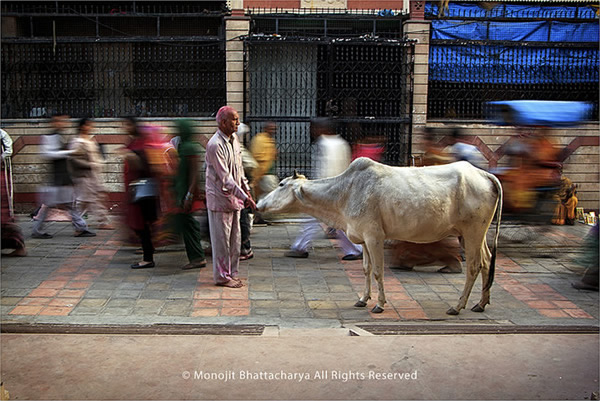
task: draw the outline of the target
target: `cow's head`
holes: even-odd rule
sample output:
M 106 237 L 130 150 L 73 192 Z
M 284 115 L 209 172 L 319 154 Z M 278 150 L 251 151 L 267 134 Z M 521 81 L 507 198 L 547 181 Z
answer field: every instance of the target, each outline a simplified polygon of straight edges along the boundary
M 294 175 L 286 178 L 282 180 L 277 188 L 266 196 L 259 200 L 257 207 L 260 212 L 278 213 L 295 212 L 302 198 L 302 193 L 301 189 L 302 183 L 306 181 L 306 177 L 294 171 Z

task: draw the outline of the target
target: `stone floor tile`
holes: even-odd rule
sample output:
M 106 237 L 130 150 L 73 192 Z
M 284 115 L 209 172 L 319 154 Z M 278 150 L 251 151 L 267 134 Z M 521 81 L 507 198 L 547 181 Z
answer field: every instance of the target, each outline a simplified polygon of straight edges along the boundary
M 223 307 L 221 311 L 221 316 L 248 316 L 250 313 L 250 309 L 241 307 L 239 308 L 227 308 Z
M 70 313 L 70 315 L 97 315 L 101 312 L 101 308 L 77 306 Z
M 113 298 L 118 298 L 135 299 L 139 298 L 142 293 L 142 290 L 134 290 L 122 289 L 118 289 L 113 292 L 112 297 Z
M 166 299 L 169 293 L 169 291 L 148 290 L 141 291 L 140 298 L 145 299 Z
M 78 303 L 78 307 L 89 308 L 100 308 L 104 306 L 108 303 L 108 298 L 84 298 Z
M 167 296 L 167 299 L 181 299 L 192 300 L 194 295 L 194 292 L 193 287 L 192 289 L 185 291 L 176 291 L 170 290 Z
M 101 313 L 102 315 L 125 316 L 131 315 L 134 309 L 133 307 L 117 307 L 109 308 L 107 307 L 103 309 Z
M 38 315 L 45 307 L 46 306 L 36 305 L 27 305 L 25 306 L 17 306 L 12 309 L 9 313 L 11 315 Z
M 136 304 L 136 300 L 134 299 L 117 299 L 113 298 L 108 301 L 106 305 L 106 308 L 133 308 Z
M 28 305 L 33 306 L 48 305 L 53 298 L 42 298 L 28 297 L 24 297 L 26 298 L 22 298 L 18 305 L 26 306 Z
M 1 301 L 1 305 L 15 306 L 16 305 L 20 303 L 23 299 L 22 297 L 2 297 Z M 21 305 L 23 305 L 22 302 Z
M 341 316 L 339 316 L 339 311 L 334 309 L 312 309 L 311 312 L 314 318 L 319 319 L 337 319 Z
M 58 292 L 56 296 L 60 298 L 80 298 L 84 296 L 86 291 L 86 290 L 67 289 L 63 289 Z
M 74 307 L 48 306 L 43 308 L 45 309 L 40 311 L 39 315 L 42 316 L 66 316 L 70 314 Z
M 51 307 L 66 307 L 71 308 L 75 306 L 80 302 L 81 298 L 53 298 L 47 305 Z
M 302 309 L 282 309 L 284 308 L 280 309 L 280 314 L 282 318 L 308 318 L 312 317 L 312 314 L 310 310 Z
M 192 302 L 183 300 L 167 300 L 164 305 L 160 312 L 161 315 L 168 316 L 188 316 L 192 308 Z
M 215 317 L 220 315 L 220 310 L 215 308 L 203 308 L 201 309 L 194 309 L 190 312 L 189 316 L 194 317 Z
M 336 302 L 332 301 L 308 301 L 307 303 L 308 307 L 312 310 L 334 310 L 338 308 L 338 304 Z
M 154 290 L 159 291 L 166 291 L 170 289 L 170 284 L 168 283 L 150 283 L 145 286 L 145 290 L 152 291 Z

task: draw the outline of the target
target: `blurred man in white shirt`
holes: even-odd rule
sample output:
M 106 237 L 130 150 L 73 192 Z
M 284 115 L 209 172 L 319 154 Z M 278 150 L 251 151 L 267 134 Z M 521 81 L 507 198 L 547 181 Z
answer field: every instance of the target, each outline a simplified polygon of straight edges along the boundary
M 327 118 L 320 118 L 312 120 L 311 127 L 313 133 L 317 138 L 315 143 L 317 151 L 316 160 L 316 179 L 336 176 L 342 173 L 349 166 L 351 159 L 351 149 L 349 145 L 345 140 L 335 133 L 333 122 Z M 292 245 L 291 250 L 285 253 L 286 257 L 303 258 L 308 258 L 308 249 L 313 239 L 324 231 L 317 219 L 311 218 L 311 220 L 304 225 L 302 232 Z M 343 260 L 357 260 L 362 258 L 362 247 L 351 242 L 342 230 L 337 230 L 336 235 L 344 254 Z

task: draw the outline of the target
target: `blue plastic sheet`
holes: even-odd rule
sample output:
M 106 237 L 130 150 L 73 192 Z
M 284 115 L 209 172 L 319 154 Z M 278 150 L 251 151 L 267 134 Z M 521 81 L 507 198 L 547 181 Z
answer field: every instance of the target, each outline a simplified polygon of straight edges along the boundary
M 565 22 L 555 21 L 552 23 L 551 30 L 550 41 L 557 42 L 600 42 L 600 26 L 598 22 L 592 23 L 584 23 L 574 24 Z
M 476 40 L 485 40 L 487 34 L 486 31 L 486 26 L 478 21 L 459 21 L 435 20 L 432 23 L 432 39 L 457 40 L 455 39 Z
M 597 22 L 583 23 L 570 23 L 557 21 L 513 22 L 475 21 L 453 20 L 432 20 L 432 39 L 457 40 L 455 39 L 473 40 L 519 41 L 554 42 L 598 42 L 600 38 L 600 26 Z
M 460 3 L 450 2 L 448 7 L 444 13 L 444 17 L 492 17 L 496 18 L 500 17 L 507 18 L 568 18 L 591 19 L 598 19 L 595 9 L 590 5 L 578 6 L 547 6 L 528 4 L 530 5 L 496 3 L 493 7 L 491 3 L 487 3 L 490 7 L 483 7 L 478 4 L 468 3 Z M 439 3 L 428 1 L 425 7 L 425 14 L 429 17 L 434 17 L 438 15 L 439 11 Z
M 597 49 L 524 47 L 485 46 L 475 45 L 468 46 L 452 45 L 431 45 L 429 61 L 429 79 L 433 81 L 499 83 L 508 83 L 512 84 L 525 83 L 535 84 L 550 83 L 568 83 L 599 82 L 599 53 Z
M 511 101 L 501 101 L 489 102 L 491 114 L 491 119 L 495 124 L 503 125 L 537 126 L 560 127 L 576 126 L 583 122 L 589 118 L 594 106 L 586 102 L 560 101 L 520 100 L 515 100 Z M 503 111 L 509 111 L 508 115 L 503 113 Z

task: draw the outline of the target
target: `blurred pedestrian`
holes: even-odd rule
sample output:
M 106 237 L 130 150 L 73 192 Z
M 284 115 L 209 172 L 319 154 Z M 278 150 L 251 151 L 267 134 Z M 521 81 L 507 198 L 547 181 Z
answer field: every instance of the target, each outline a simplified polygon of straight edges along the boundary
M 362 136 L 352 147 L 352 161 L 360 157 L 366 157 L 378 162 L 381 162 L 385 150 L 384 141 L 381 137 L 368 135 L 366 136 Z
M 453 273 L 457 274 L 462 272 L 461 249 L 459 238 L 454 236 L 450 236 L 436 242 L 419 244 L 403 241 L 394 241 L 391 247 L 391 267 L 405 270 L 412 270 L 415 266 L 424 265 L 431 265 L 440 263 L 444 266 L 437 270 L 439 273 Z M 423 166 L 441 165 L 453 162 L 454 158 L 444 151 L 443 147 L 439 145 L 434 131 L 430 128 L 425 128 L 424 135 L 424 145 Z
M 206 193 L 212 249 L 213 268 L 214 280 L 217 285 L 235 288 L 239 288 L 244 285 L 238 277 L 238 271 L 241 242 L 240 223 L 240 210 L 247 206 L 256 209 L 243 169 L 240 144 L 236 132 L 240 123 L 237 111 L 229 106 L 224 106 L 219 109 L 216 118 L 218 129 L 208 143 L 206 150 Z
M 163 132 L 161 127 L 153 125 L 145 125 L 139 128 L 141 130 L 146 142 L 145 154 L 152 174 L 158 186 L 159 196 L 159 208 L 158 219 L 153 224 L 152 230 L 153 236 L 153 243 L 157 246 L 164 246 L 173 244 L 179 241 L 178 235 L 173 230 L 172 215 L 177 212 L 177 207 L 173 192 L 173 181 L 177 172 L 177 167 L 179 158 L 176 148 Z
M 253 174 L 253 183 L 252 187 L 257 200 L 270 192 L 276 188 L 278 184 L 276 169 L 277 150 L 275 138 L 277 127 L 275 122 L 271 121 L 264 124 L 263 132 L 257 134 L 252 140 L 250 147 L 251 152 L 258 165 Z
M 578 262 L 586 268 L 585 272 L 580 280 L 572 284 L 573 287 L 580 290 L 599 291 L 599 276 L 600 272 L 599 265 L 599 226 L 597 221 L 596 223 L 590 230 L 585 239 L 584 251 L 583 255 Z
M 342 173 L 348 166 L 350 162 L 351 152 L 350 147 L 346 141 L 335 133 L 333 122 L 327 118 L 319 118 L 312 121 L 311 127 L 313 135 L 317 138 L 315 143 L 317 152 L 316 163 L 316 170 L 317 178 L 326 178 L 336 176 Z M 302 258 L 307 258 L 309 254 L 308 250 L 313 238 L 322 233 L 323 231 L 319 222 L 312 217 L 309 222 L 305 223 L 301 234 L 297 237 L 289 251 L 285 253 L 285 257 Z M 362 247 L 351 242 L 342 230 L 337 230 L 337 238 L 344 254 L 342 260 L 357 260 L 362 258 Z
M 44 223 L 51 206 L 67 210 L 71 218 L 75 231 L 75 237 L 92 237 L 97 235 L 90 231 L 86 223 L 82 218 L 80 214 L 74 207 L 74 197 L 73 182 L 69 170 L 68 161 L 75 150 L 68 150 L 68 143 L 63 135 L 65 129 L 69 126 L 68 116 L 64 114 L 56 114 L 51 119 L 51 124 L 53 128 L 53 132 L 42 137 L 42 155 L 51 162 L 52 172 L 52 180 L 51 185 L 46 188 L 43 199 L 43 204 L 47 206 L 41 208 L 36 220 L 33 225 L 32 238 L 47 239 L 54 237 L 43 231 Z
M 179 164 L 174 179 L 174 187 L 176 207 L 176 211 L 172 217 L 176 230 L 183 238 L 189 263 L 183 266 L 183 270 L 205 267 L 207 263 L 205 257 L 201 242 L 201 229 L 200 225 L 193 216 L 194 208 L 194 202 L 199 199 L 199 178 L 198 169 L 200 150 L 199 145 L 193 141 L 193 128 L 190 120 L 178 120 L 176 124 L 179 138 L 178 144 Z
M 126 221 L 127 225 L 135 232 L 141 242 L 143 253 L 143 260 L 131 265 L 131 269 L 151 268 L 155 266 L 154 259 L 154 247 L 152 239 L 152 225 L 158 218 L 159 201 L 157 180 L 154 176 L 148 160 L 147 150 L 150 146 L 151 140 L 149 136 L 149 131 L 139 128 L 133 118 L 129 118 L 126 123 L 126 128 L 133 137 L 130 143 L 126 146 L 125 151 L 124 182 L 127 189 L 128 198 Z M 147 196 L 136 196 L 136 187 L 140 192 L 145 191 Z
M 453 156 L 445 152 L 442 146 L 438 142 L 435 134 L 431 128 L 426 128 L 424 134 L 424 143 L 423 166 L 437 165 L 441 165 L 449 163 L 454 161 Z
M 244 207 L 240 213 L 241 248 L 240 251 L 240 260 L 247 260 L 254 257 L 250 238 L 252 226 L 256 211 L 254 211 L 249 207 Z M 253 176 L 254 172 L 258 166 L 257 162 L 249 151 L 244 146 L 242 142 L 246 142 L 246 137 L 250 131 L 249 127 L 245 123 L 240 123 L 237 132 L 238 138 L 240 141 L 240 146 L 242 153 L 242 163 L 245 175 L 252 192 Z
M 449 153 L 454 156 L 456 161 L 467 161 L 476 167 L 481 169 L 485 169 L 485 165 L 487 162 L 485 158 L 477 148 L 477 147 L 467 142 L 466 138 L 458 128 L 455 128 L 452 133 L 452 138 L 453 144 L 450 148 Z
M 93 138 L 92 133 L 94 126 L 93 121 L 87 118 L 84 118 L 79 121 L 79 128 L 78 137 L 73 140 L 69 146 L 74 152 L 71 156 L 70 160 L 71 172 L 73 178 L 76 201 L 82 214 L 86 212 L 95 214 L 99 224 L 98 229 L 115 229 L 110 223 L 107 209 L 104 203 L 105 197 L 105 191 L 102 180 L 102 172 L 104 163 L 102 154 L 99 145 Z
M 12 140 L 6 131 L 0 129 L 1 141 L 1 173 L 0 171 L 1 189 L 0 197 L 1 205 L 1 249 L 14 249 L 11 253 L 2 256 L 26 256 L 27 254 L 24 237 L 19 226 L 16 224 L 14 216 L 11 210 L 10 205 L 7 188 L 8 180 L 11 180 L 11 172 L 5 161 L 10 159 L 12 152 Z

